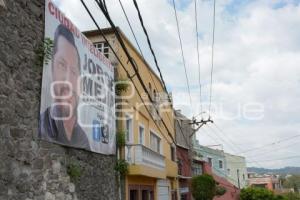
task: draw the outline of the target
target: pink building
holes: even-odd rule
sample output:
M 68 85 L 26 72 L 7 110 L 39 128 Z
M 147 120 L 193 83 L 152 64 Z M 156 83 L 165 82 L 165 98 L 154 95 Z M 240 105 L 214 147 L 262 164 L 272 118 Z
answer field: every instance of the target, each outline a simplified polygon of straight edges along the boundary
M 264 175 L 260 176 L 250 175 L 249 178 L 249 186 L 265 188 L 272 191 L 276 190 L 280 188 L 280 183 L 278 177 L 277 177 L 273 175 Z

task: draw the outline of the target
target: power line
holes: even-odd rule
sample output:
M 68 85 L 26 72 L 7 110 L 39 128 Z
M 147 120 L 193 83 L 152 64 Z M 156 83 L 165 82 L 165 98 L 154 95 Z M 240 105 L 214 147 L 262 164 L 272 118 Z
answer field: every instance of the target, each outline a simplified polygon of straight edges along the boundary
M 295 155 L 297 156 L 292 156 L 279 158 L 277 159 L 264 160 L 258 161 L 261 162 L 271 162 L 276 161 L 287 160 L 291 159 L 300 158 L 300 155 Z M 250 161 L 249 163 L 251 163 Z
M 187 73 L 186 63 L 185 61 L 183 49 L 182 41 L 180 32 L 178 18 L 176 8 L 175 0 L 173 0 L 173 5 L 175 16 L 177 28 L 177 31 L 180 44 L 181 52 L 182 59 L 185 72 L 186 79 L 187 85 L 190 101 L 191 107 L 192 105 L 192 99 L 190 89 L 189 81 Z
M 126 18 L 128 24 L 131 30 L 131 32 L 134 38 L 136 43 L 139 48 L 139 50 L 144 61 L 145 63 L 146 61 L 142 53 L 142 50 L 141 49 L 138 41 L 134 31 L 132 27 L 129 19 L 121 1 L 122 0 L 119 0 L 119 3 Z M 159 92 L 158 87 L 157 87 L 151 72 L 150 71 L 149 67 L 148 70 L 147 70 L 150 76 L 151 80 L 153 83 L 156 90 L 157 92 L 158 90 Z M 170 122 L 173 123 L 173 120 L 171 120 L 169 115 L 168 114 L 167 112 L 166 114 Z M 172 103 L 172 102 L 167 92 L 168 91 L 165 91 L 167 94 L 169 102 Z M 164 90 L 165 90 L 164 86 L 163 89 Z
M 198 76 L 199 92 L 200 108 L 201 117 L 202 115 L 203 110 L 202 105 L 202 93 L 201 76 L 200 59 L 199 49 L 199 45 L 198 34 L 199 36 L 198 29 L 198 19 L 197 4 L 197 0 L 194 0 L 195 14 L 196 33 L 196 37 L 197 51 L 197 56 L 198 72 Z
M 257 159 L 257 157 L 261 157 L 267 155 L 267 154 L 271 154 L 277 151 L 288 148 L 295 145 L 299 145 L 299 142 L 295 143 L 290 144 L 287 146 L 282 147 L 273 149 L 269 151 L 263 152 L 259 152 L 257 156 L 257 154 L 249 156 L 246 157 L 254 157 L 254 155 Z
M 108 41 L 105 35 L 94 18 L 90 11 L 87 7 L 83 0 L 81 0 L 81 2 L 83 5 L 99 31 L 116 57 L 118 61 L 119 62 L 126 73 L 127 77 L 131 80 L 139 96 L 145 107 L 145 108 L 154 122 L 156 126 L 160 131 L 161 132 L 163 137 L 165 137 L 166 141 L 168 141 L 168 140 L 162 132 L 160 128 L 155 121 L 155 120 L 152 115 L 145 103 L 136 85 L 134 84 L 133 77 L 131 77 L 129 73 L 126 69 L 126 68 Z M 163 120 L 162 121 L 167 131 L 170 138 L 172 139 L 173 143 L 175 143 L 175 141 L 168 128 L 165 124 Z M 105 6 L 102 3 L 100 9 L 102 10 L 104 15 L 107 15 Z M 150 100 L 153 104 L 153 102 L 147 91 L 148 90 L 145 90 L 145 87 L 143 87 L 145 91 L 147 93 Z M 132 66 L 135 70 L 136 68 L 132 61 L 131 63 Z M 128 57 L 130 61 L 132 59 L 129 55 Z M 111 24 L 111 20 L 109 17 L 108 20 Z M 139 82 L 142 84 L 143 86 L 143 82 Z M 98 2 L 97 1 L 96 2 L 99 6 Z M 104 16 L 106 17 L 108 16 Z
M 142 87 L 146 93 L 148 97 L 158 116 L 159 116 L 159 112 L 157 108 L 154 106 L 153 106 L 155 103 L 152 98 L 152 97 L 149 93 L 140 75 L 133 59 L 129 53 L 129 52 L 120 34 L 112 20 L 109 14 L 105 4 L 105 0 L 104 0 L 104 4 L 103 2 L 99 0 L 95 0 L 102 11 L 105 17 L 106 17 L 114 31 L 117 39 L 119 42 L 124 52 L 133 68 L 135 72 L 135 74 L 139 81 Z M 175 140 L 173 137 L 173 136 L 169 130 L 168 126 L 165 123 L 163 119 L 161 119 L 161 121 L 163 124 L 168 133 L 169 137 L 171 137 L 172 141 L 176 144 Z M 151 113 L 148 109 L 144 101 L 145 100 L 142 100 L 150 115 L 155 122 L 155 120 Z M 141 94 L 140 97 L 142 99 Z
M 130 22 L 128 17 L 126 13 L 122 3 L 121 0 L 118 0 L 124 14 L 127 22 L 130 28 L 132 34 L 137 45 L 139 50 L 142 57 L 144 58 L 144 56 L 142 52 L 141 48 L 139 44 L 133 29 Z
M 212 83 L 213 77 L 214 61 L 214 51 L 215 35 L 215 17 L 216 19 L 215 15 L 216 5 L 216 0 L 214 0 L 213 11 L 213 25 L 212 42 L 211 47 L 212 51 L 211 56 L 211 66 L 210 83 L 210 89 L 209 106 L 209 116 L 211 113 L 211 109 L 212 93 Z
M 155 64 L 160 76 L 161 80 L 163 84 L 164 89 L 167 93 L 168 94 L 167 90 L 162 74 L 159 66 L 158 63 L 156 56 L 152 47 L 150 39 L 147 31 L 144 25 L 143 19 L 142 17 L 137 3 L 136 0 L 133 0 L 134 5 L 137 11 L 139 19 L 140 22 L 147 39 L 147 42 L 150 49 L 152 55 L 154 59 Z
M 236 155 L 240 148 L 235 145 L 231 142 L 228 142 L 224 140 L 221 136 L 220 137 L 218 133 L 217 135 L 217 132 L 210 126 L 208 126 L 217 137 L 225 143 L 223 144 L 226 144 L 233 150 Z M 259 166 L 262 167 L 258 162 L 251 158 L 248 159 L 251 160 Z M 225 132 L 220 132 L 225 136 L 227 135 L 222 133 L 224 133 Z M 237 149 L 238 151 L 236 151 Z
M 266 147 L 275 145 L 286 141 L 291 140 L 295 138 L 300 137 L 300 134 L 298 134 L 293 136 L 280 140 L 267 144 L 266 144 L 262 146 L 253 148 L 240 152 L 241 153 L 245 153 L 258 150 L 266 148 Z

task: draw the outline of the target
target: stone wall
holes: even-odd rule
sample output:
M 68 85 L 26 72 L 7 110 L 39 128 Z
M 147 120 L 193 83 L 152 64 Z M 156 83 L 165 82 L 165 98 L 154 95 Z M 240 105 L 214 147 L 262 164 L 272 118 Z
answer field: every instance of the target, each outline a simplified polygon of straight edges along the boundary
M 117 181 L 113 167 L 116 160 L 115 156 L 106 156 L 85 151 L 65 147 L 41 141 L 37 137 L 42 70 L 42 67 L 35 64 L 37 59 L 35 53 L 38 48 L 42 43 L 44 31 L 44 0 L 1 0 L 6 6 L 0 5 L 0 200 L 52 200 L 56 199 L 61 200 L 76 199 L 85 200 L 118 199 L 118 194 Z M 68 169 L 72 164 L 75 165 L 80 178 L 73 177 Z

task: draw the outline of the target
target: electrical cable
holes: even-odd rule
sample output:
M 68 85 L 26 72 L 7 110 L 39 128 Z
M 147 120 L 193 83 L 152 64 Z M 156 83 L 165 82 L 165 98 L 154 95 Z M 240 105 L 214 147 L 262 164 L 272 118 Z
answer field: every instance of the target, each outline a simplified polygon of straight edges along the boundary
M 126 18 L 127 23 L 129 26 L 132 34 L 135 40 L 136 44 L 138 47 L 142 57 L 145 63 L 146 61 L 144 57 L 138 41 L 136 36 L 129 19 L 124 7 L 121 1 L 122 0 L 119 0 L 119 3 Z M 150 76 L 151 80 L 153 83 L 156 90 L 157 91 L 159 91 L 154 80 L 152 73 L 151 74 L 150 69 L 147 70 Z M 170 122 L 173 123 L 169 115 L 168 114 L 167 112 L 166 114 Z M 167 92 L 168 91 L 166 91 L 168 98 L 169 102 L 172 103 L 172 102 Z M 164 86 L 163 89 L 164 90 L 165 90 Z
M 140 98 L 145 106 L 146 109 L 149 114 L 155 123 L 156 127 L 160 130 L 161 133 L 163 133 L 158 125 L 157 124 L 153 118 L 152 114 L 151 113 L 145 103 L 141 95 L 138 90 L 136 85 L 134 83 L 133 79 L 130 75 L 123 63 L 122 63 L 120 59 L 115 51 L 109 43 L 103 32 L 100 28 L 98 24 L 94 18 L 90 11 L 87 7 L 83 0 L 81 0 L 81 2 L 85 8 L 91 18 L 96 26 L 99 32 L 100 32 L 104 39 L 108 44 L 110 48 L 116 57 L 118 61 L 121 65 L 129 79 L 131 80 Z M 172 135 L 170 135 L 170 133 L 167 127 L 165 126 L 166 129 L 169 135 L 169 136 L 172 140 L 175 145 L 176 143 Z M 162 134 L 165 138 L 167 142 L 168 140 L 164 134 Z M 135 68 L 135 67 L 132 63 L 133 68 Z M 146 92 L 148 91 L 146 90 L 145 90 Z
M 278 151 L 283 149 L 290 148 L 290 147 L 295 145 L 299 145 L 299 142 L 290 144 L 287 146 L 282 147 L 273 149 L 265 152 L 259 152 L 257 156 L 257 154 L 253 155 L 247 155 L 247 157 L 257 157 L 255 158 L 260 157 L 270 154 L 271 154 Z
M 232 149 L 234 153 L 238 155 L 237 153 L 239 148 L 236 146 L 226 141 L 218 134 L 217 133 L 209 124 L 208 126 L 214 135 L 215 134 L 219 139 L 220 137 L 220 141 L 221 139 L 225 145 L 226 144 Z M 248 159 L 251 160 L 256 163 L 259 167 L 262 167 L 262 165 L 256 161 L 250 158 Z M 237 150 L 238 150 L 237 152 L 236 150 Z
M 189 93 L 190 103 L 192 107 L 192 100 L 190 88 L 189 81 L 187 73 L 187 69 L 184 55 L 182 42 L 179 26 L 178 18 L 176 8 L 175 0 L 173 0 L 173 5 L 175 16 L 177 28 L 177 31 L 180 44 L 181 53 L 184 69 L 186 78 L 188 93 Z
M 199 45 L 198 34 L 199 36 L 198 27 L 198 19 L 197 4 L 197 0 L 194 0 L 195 16 L 196 32 L 196 36 L 197 52 L 197 56 L 198 72 L 198 76 L 199 92 L 200 109 L 200 113 L 202 117 L 203 110 L 202 103 L 202 92 L 201 77 L 201 73 L 200 60 Z
M 160 76 L 161 80 L 163 84 L 164 89 L 167 93 L 168 94 L 166 86 L 162 75 L 161 70 L 158 64 L 158 63 L 154 50 L 153 50 L 149 36 L 144 24 L 143 19 L 142 17 L 137 3 L 136 0 L 133 0 L 134 5 L 138 13 L 139 20 L 140 22 L 147 39 L 147 42 L 150 49 L 152 55 L 154 59 L 155 64 Z
M 284 139 L 280 140 L 270 143 L 263 145 L 262 146 L 249 149 L 246 150 L 239 153 L 247 153 L 249 152 L 258 150 L 263 149 L 269 146 L 271 146 L 287 141 L 291 140 L 295 138 L 300 137 L 300 134 L 295 135 L 290 137 L 288 137 Z
M 216 12 L 215 14 L 216 6 L 216 0 L 214 0 L 213 11 L 213 25 L 212 42 L 211 47 L 212 51 L 211 56 L 211 65 L 210 82 L 210 89 L 209 106 L 209 117 L 211 113 L 212 92 L 212 86 L 213 78 L 214 62 L 214 51 L 215 35 L 215 24 Z
M 124 15 L 125 15 L 126 20 L 130 28 L 132 34 L 139 50 L 141 55 L 143 58 L 144 60 L 144 56 L 143 54 L 140 46 L 137 39 L 133 29 L 130 22 L 126 12 L 125 11 L 125 10 L 121 1 L 122 0 L 118 0 L 121 7 Z
M 135 72 L 135 74 L 139 81 L 142 87 L 146 93 L 148 97 L 158 116 L 159 116 L 159 112 L 157 108 L 154 106 L 153 105 L 155 105 L 155 103 L 152 98 L 152 97 L 149 93 L 142 79 L 134 62 L 133 63 L 133 58 L 131 57 L 127 48 L 118 30 L 112 20 L 107 10 L 102 1 L 96 0 L 95 0 L 98 5 L 98 6 L 102 12 L 109 22 L 111 26 L 114 31 L 115 35 L 121 46 L 124 52 L 133 68 Z M 168 127 L 165 123 L 163 119 L 161 119 L 161 121 L 166 129 L 168 133 L 169 137 L 171 137 L 174 144 L 176 144 L 175 140 Z M 154 120 L 155 120 L 151 114 L 150 110 L 149 113 L 153 119 Z

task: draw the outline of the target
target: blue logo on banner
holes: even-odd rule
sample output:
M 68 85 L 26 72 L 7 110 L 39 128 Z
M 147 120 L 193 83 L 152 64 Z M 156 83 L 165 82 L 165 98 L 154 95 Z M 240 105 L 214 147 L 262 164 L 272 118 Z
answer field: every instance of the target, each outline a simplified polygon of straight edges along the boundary
M 97 120 L 93 120 L 93 140 L 99 142 L 100 142 L 101 136 L 101 131 L 100 122 Z

